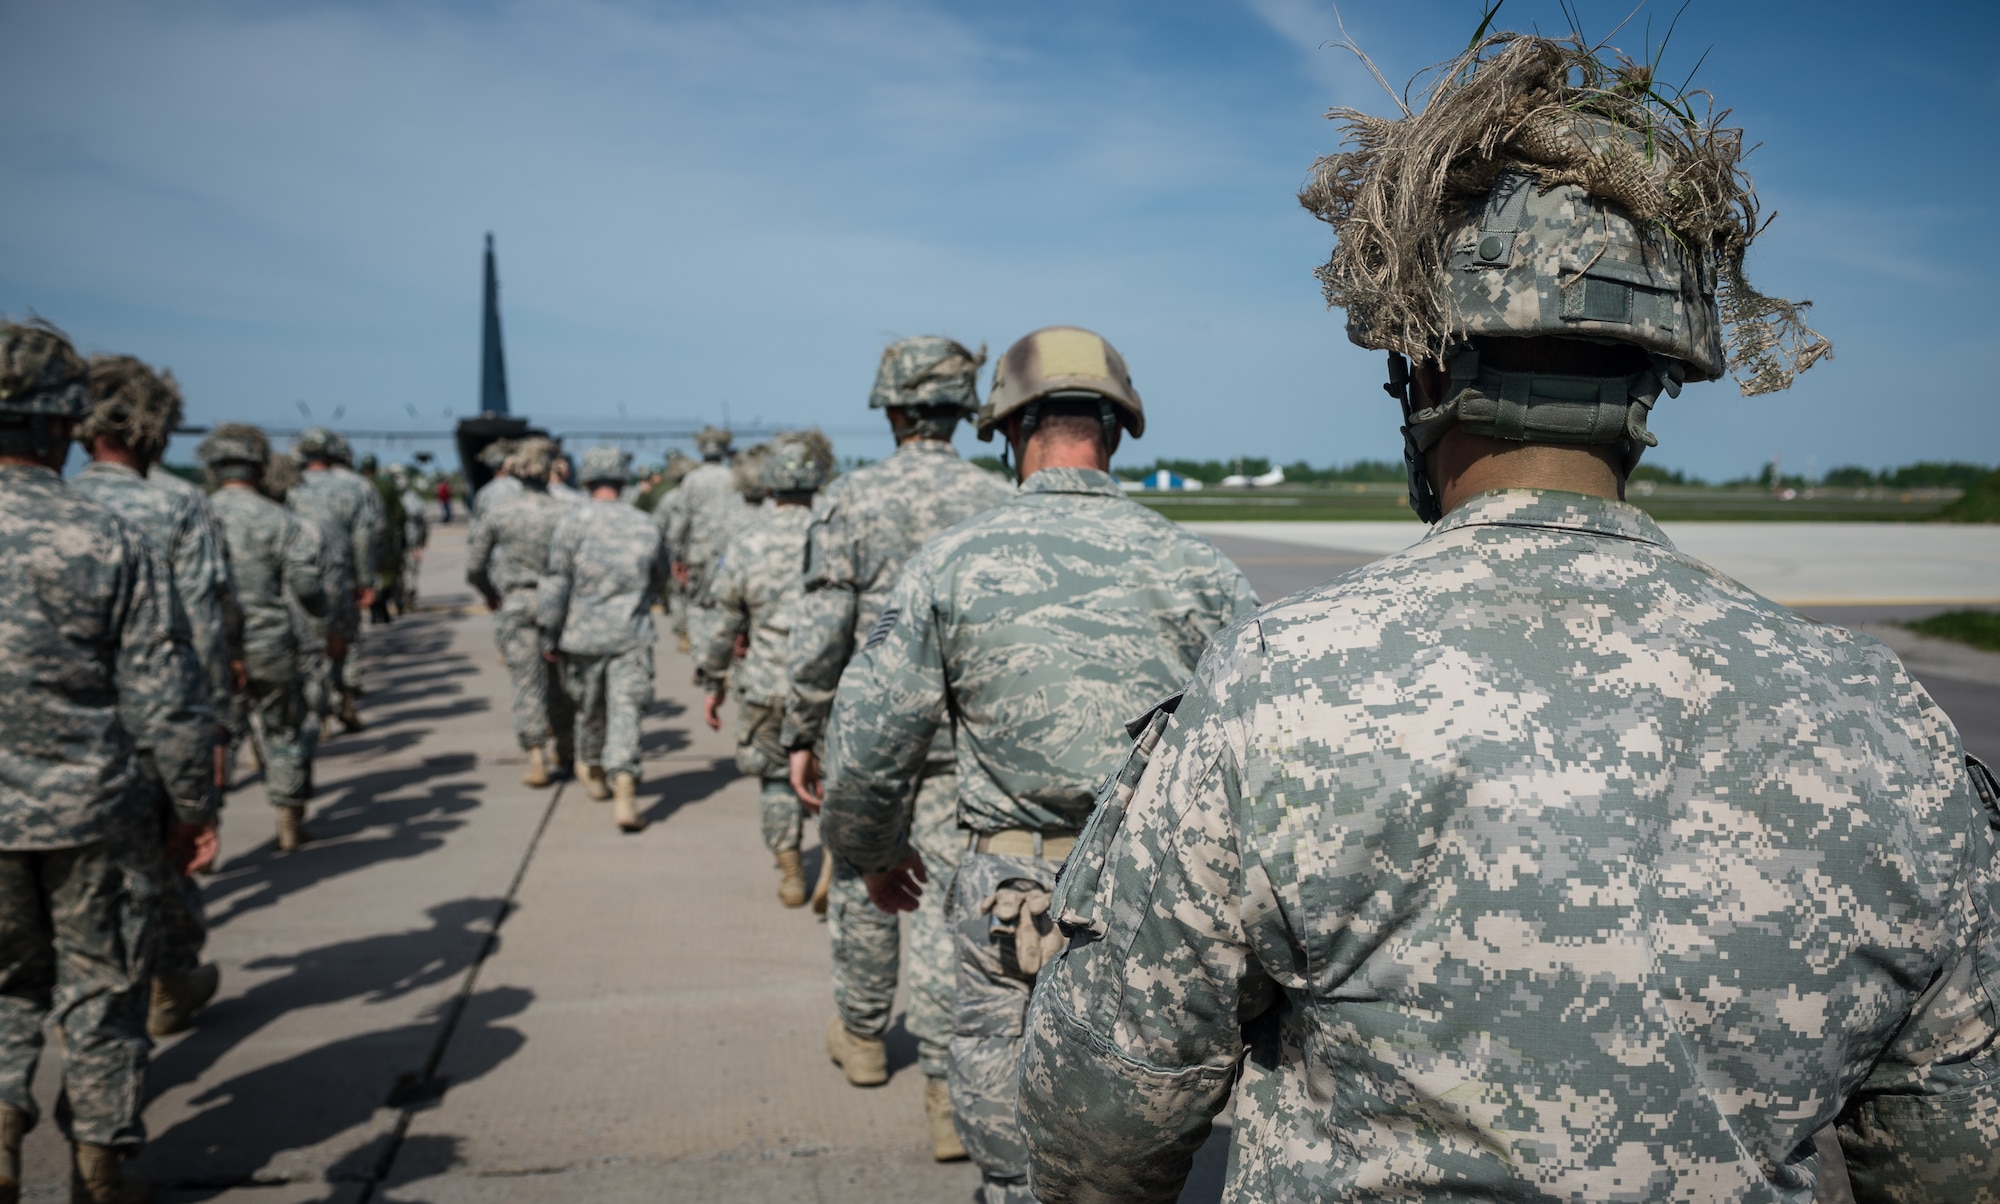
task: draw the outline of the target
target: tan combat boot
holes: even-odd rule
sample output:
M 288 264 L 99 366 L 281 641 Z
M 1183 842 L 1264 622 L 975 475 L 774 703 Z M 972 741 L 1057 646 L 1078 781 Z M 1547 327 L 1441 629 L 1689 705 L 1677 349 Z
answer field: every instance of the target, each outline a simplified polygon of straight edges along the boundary
M 828 913 L 831 884 L 834 872 L 834 861 L 831 852 L 822 847 L 821 863 L 816 883 L 810 898 L 811 909 L 815 915 L 823 917 Z
M 631 773 L 618 773 L 613 781 L 614 820 L 620 830 L 627 833 L 634 833 L 643 829 L 645 825 L 639 814 L 636 801 L 637 778 Z
M 219 968 L 211 963 L 186 972 L 156 976 L 153 981 L 147 1026 L 150 1036 L 161 1037 L 182 1031 L 189 1027 L 195 1014 L 213 998 L 219 986 Z
M 79 1143 L 74 1148 L 71 1187 L 71 1204 L 147 1204 L 153 1198 L 149 1180 L 123 1167 L 121 1156 L 111 1147 Z
M 967 1160 L 968 1154 L 956 1132 L 947 1081 L 942 1078 L 927 1078 L 924 1101 L 934 1161 L 951 1162 Z
M 588 765 L 578 760 L 575 764 L 576 777 L 582 782 L 589 797 L 597 801 L 606 801 L 612 797 L 612 792 L 607 783 L 605 772 L 601 766 Z
M 781 878 L 778 888 L 778 897 L 785 908 L 794 908 L 804 905 L 808 896 L 808 889 L 803 875 L 801 851 L 795 849 L 779 851 L 776 856 Z
M 340 722 L 347 733 L 358 733 L 364 731 L 366 726 L 359 717 L 355 694 L 351 692 L 343 695 L 339 715 Z
M 843 1069 L 850 1084 L 861 1087 L 878 1086 L 887 1082 L 886 1047 L 880 1039 L 857 1035 L 846 1029 L 838 1014 L 829 1019 L 826 1031 L 826 1047 L 832 1061 Z
M 288 852 L 296 850 L 308 842 L 311 838 L 304 825 L 304 805 L 282 805 L 277 808 L 278 814 L 277 840 L 280 851 Z
M 550 779 L 547 758 L 543 747 L 538 746 L 528 750 L 527 768 L 522 779 L 524 785 L 536 788 L 547 787 L 550 783 Z
M 26 1114 L 10 1107 L 0 1106 L 0 1204 L 18 1204 L 21 1193 L 20 1181 L 21 1151 L 25 1134 L 29 1126 Z

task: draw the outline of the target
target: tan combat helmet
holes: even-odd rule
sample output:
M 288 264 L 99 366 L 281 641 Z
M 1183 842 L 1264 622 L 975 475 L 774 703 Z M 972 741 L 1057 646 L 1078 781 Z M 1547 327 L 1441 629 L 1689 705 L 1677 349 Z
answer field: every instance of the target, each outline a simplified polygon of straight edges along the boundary
M 165 451 L 172 431 L 180 424 L 183 412 L 182 395 L 171 372 L 157 372 L 135 357 L 123 355 L 99 355 L 90 359 L 88 380 L 94 406 L 78 426 L 75 439 L 87 448 L 99 437 L 108 435 L 151 466 Z
M 991 441 L 993 432 L 1016 412 L 1025 411 L 1023 435 L 1034 429 L 1041 403 L 1053 400 L 1098 401 L 1108 437 L 1119 423 L 1135 437 L 1143 435 L 1145 423 L 1142 403 L 1121 354 L 1101 336 L 1080 327 L 1056 326 L 1036 330 L 1013 344 L 998 360 L 990 393 L 975 422 L 980 441 Z

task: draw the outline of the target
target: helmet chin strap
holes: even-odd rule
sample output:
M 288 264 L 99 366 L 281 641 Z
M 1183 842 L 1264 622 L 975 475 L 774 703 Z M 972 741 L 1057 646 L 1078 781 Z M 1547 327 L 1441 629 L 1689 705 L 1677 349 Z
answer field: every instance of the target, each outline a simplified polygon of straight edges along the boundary
M 1420 520 L 1427 524 L 1436 524 L 1443 516 L 1440 499 L 1434 484 L 1430 479 L 1423 451 L 1419 448 L 1412 422 L 1413 405 L 1411 395 L 1414 384 L 1409 362 L 1403 355 L 1391 351 L 1388 355 L 1389 380 L 1381 387 L 1398 401 L 1404 420 L 1401 432 L 1404 442 L 1404 457 L 1409 504 Z

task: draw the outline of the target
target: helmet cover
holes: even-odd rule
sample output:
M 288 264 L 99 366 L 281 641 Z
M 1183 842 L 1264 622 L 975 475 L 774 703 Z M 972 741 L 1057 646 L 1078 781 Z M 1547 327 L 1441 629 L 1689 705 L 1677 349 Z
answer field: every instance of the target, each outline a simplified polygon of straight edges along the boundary
M 89 362 L 88 380 L 93 405 L 76 430 L 76 439 L 87 447 L 100 436 L 110 436 L 149 462 L 157 459 L 164 451 L 174 428 L 180 424 L 183 410 L 182 395 L 170 371 L 158 373 L 133 356 L 94 356 Z
M 226 465 L 252 469 L 247 475 L 262 475 L 271 457 L 271 446 L 264 432 L 254 425 L 242 423 L 222 423 L 215 427 L 197 448 L 197 458 L 212 471 Z
M 340 437 L 326 427 L 314 426 L 301 431 L 292 444 L 291 452 L 295 458 L 305 461 L 336 462 L 335 447 Z
M 92 404 L 87 383 L 88 366 L 65 334 L 48 322 L 33 318 L 18 322 L 0 319 L 0 414 L 37 415 L 76 419 L 84 416 Z
M 600 445 L 587 450 L 581 459 L 579 474 L 580 479 L 587 487 L 602 484 L 623 484 L 630 479 L 630 454 L 616 446 Z
M 969 417 L 980 408 L 976 384 L 977 373 L 987 358 L 984 345 L 976 354 L 954 340 L 938 336 L 920 336 L 897 341 L 883 350 L 868 405 L 872 409 L 895 407 L 918 409 L 945 408 Z
M 770 449 L 763 459 L 760 475 L 767 490 L 774 494 L 810 494 L 822 488 L 831 477 L 835 464 L 832 443 L 817 428 L 781 434 L 769 445 Z
M 727 430 L 710 426 L 704 428 L 696 434 L 695 441 L 698 452 L 706 460 L 720 459 L 728 455 L 733 443 L 733 433 Z

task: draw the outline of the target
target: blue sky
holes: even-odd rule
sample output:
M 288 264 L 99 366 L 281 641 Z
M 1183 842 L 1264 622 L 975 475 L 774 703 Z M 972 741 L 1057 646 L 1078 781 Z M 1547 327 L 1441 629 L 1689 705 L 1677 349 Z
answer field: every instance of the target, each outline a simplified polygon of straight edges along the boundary
M 1310 0 L 718 3 L 144 3 L 0 1 L 0 312 L 39 311 L 93 350 L 129 351 L 176 370 L 195 419 L 298 424 L 297 400 L 349 427 L 442 429 L 477 403 L 479 244 L 487 229 L 498 238 L 515 409 L 556 426 L 630 417 L 824 424 L 848 454 L 881 455 L 888 443 L 863 407 L 878 348 L 897 335 L 939 332 L 998 349 L 1045 323 L 1091 325 L 1121 347 L 1150 409 L 1149 435 L 1125 457 L 1256 455 L 1323 463 L 1397 454 L 1378 356 L 1349 346 L 1311 276 L 1330 239 L 1293 199 L 1315 156 L 1336 148 L 1330 104 L 1386 110 L 1390 102 L 1342 50 L 1332 4 Z M 1999 20 L 1993 6 L 1693 1 L 1680 21 L 1663 75 L 1711 50 L 1698 76 L 1762 146 L 1749 161 L 1776 223 L 1753 254 L 1752 276 L 1767 292 L 1811 298 L 1838 355 L 1778 398 L 1743 399 L 1726 383 L 1696 387 L 1657 412 L 1654 462 L 1717 477 L 1744 475 L 1781 450 L 1788 470 L 1946 458 L 2000 461 L 1986 231 L 1992 221 Z M 1463 46 L 1480 14 L 1475 0 L 1352 1 L 1340 8 L 1350 32 L 1396 82 Z M 1508 0 L 1501 26 L 1565 28 L 1554 0 Z M 1650 4 L 1614 41 L 1636 52 L 1671 19 L 1674 6 Z M 1607 32 L 1630 6 L 1581 0 L 1586 34 Z

